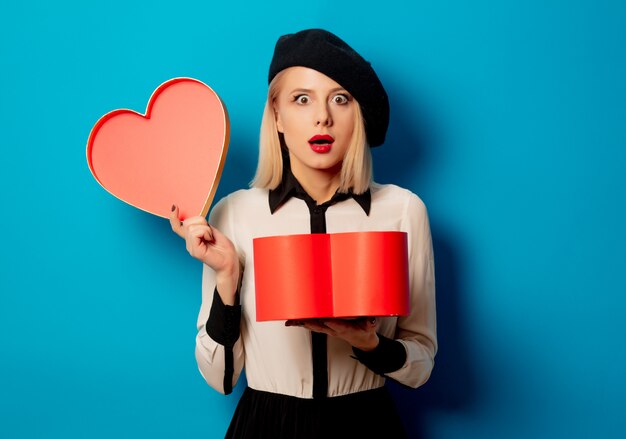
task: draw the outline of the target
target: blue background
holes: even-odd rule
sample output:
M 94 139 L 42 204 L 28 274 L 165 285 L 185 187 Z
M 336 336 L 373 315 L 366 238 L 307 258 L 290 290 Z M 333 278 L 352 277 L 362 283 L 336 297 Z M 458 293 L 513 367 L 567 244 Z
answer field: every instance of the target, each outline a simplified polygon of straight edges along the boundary
M 390 386 L 413 438 L 486 438 L 623 437 L 626 433 L 625 279 L 626 51 L 626 3 L 618 1 L 544 1 L 318 2 L 273 2 L 28 2 L 3 6 L 0 15 L 0 115 L 2 234 L 0 317 L 0 436 L 8 438 L 120 438 L 222 437 L 244 383 L 226 398 L 204 384 L 193 357 L 196 318 L 200 303 L 201 264 L 190 257 L 166 221 L 125 205 L 100 187 L 89 172 L 84 151 L 89 132 L 101 115 L 121 107 L 143 112 L 153 89 L 176 75 L 199 78 L 217 91 L 230 109 L 232 139 L 218 197 L 248 184 L 256 166 L 258 130 L 266 91 L 266 73 L 277 36 L 309 27 L 324 27 L 337 33 L 371 61 L 389 92 L 393 110 L 387 144 L 374 152 L 376 180 L 404 185 L 420 195 L 430 210 L 436 256 L 440 350 L 431 380 L 417 391 Z

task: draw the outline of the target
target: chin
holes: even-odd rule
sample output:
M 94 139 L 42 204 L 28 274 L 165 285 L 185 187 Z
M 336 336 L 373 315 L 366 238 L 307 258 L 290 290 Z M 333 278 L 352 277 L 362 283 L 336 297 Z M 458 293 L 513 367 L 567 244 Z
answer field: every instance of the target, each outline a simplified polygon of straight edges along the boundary
M 341 171 L 342 162 L 338 160 L 327 160 L 329 161 L 324 161 L 319 163 L 317 166 L 312 166 L 317 169 L 327 171 L 333 171 L 337 173 Z
M 343 158 L 338 151 L 334 151 L 332 150 L 326 153 L 317 153 L 309 149 L 307 144 L 307 150 L 301 150 L 299 154 L 295 154 L 293 151 L 291 152 L 292 160 L 297 160 L 300 164 L 302 166 L 312 169 L 327 171 L 332 171 L 336 173 L 341 171 L 342 162 Z

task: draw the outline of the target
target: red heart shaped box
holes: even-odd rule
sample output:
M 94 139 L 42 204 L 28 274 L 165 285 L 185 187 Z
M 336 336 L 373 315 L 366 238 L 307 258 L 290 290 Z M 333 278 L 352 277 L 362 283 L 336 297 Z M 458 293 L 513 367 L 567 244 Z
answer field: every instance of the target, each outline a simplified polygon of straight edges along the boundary
M 225 106 L 217 94 L 205 84 L 192 78 L 174 78 L 163 83 L 154 92 L 149 100 L 145 116 L 130 110 L 121 109 L 110 112 L 101 117 L 91 130 L 87 146 L 87 161 L 94 178 L 110 193 L 125 202 L 144 211 L 163 217 L 169 217 L 172 203 L 178 205 L 180 219 L 197 215 L 206 216 L 214 196 L 223 168 L 229 140 L 229 121 Z
M 253 240 L 256 305 L 256 321 L 320 318 L 346 318 L 364 316 L 384 316 L 407 315 L 409 311 L 409 285 L 407 236 L 406 232 L 385 231 L 381 232 L 351 232 L 347 233 L 291 235 L 257 238 Z

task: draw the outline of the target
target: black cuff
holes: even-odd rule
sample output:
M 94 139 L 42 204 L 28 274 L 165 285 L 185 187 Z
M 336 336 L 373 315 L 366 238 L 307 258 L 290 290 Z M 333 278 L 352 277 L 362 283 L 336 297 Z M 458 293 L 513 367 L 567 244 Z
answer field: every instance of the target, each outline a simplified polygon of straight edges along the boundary
M 407 355 L 403 344 L 396 340 L 389 339 L 378 333 L 379 341 L 378 347 L 371 351 L 364 351 L 354 347 L 352 348 L 357 360 L 376 373 L 380 375 L 393 372 L 401 368 L 405 363 Z
M 214 295 L 209 317 L 206 323 L 206 331 L 209 336 L 218 343 L 228 347 L 233 347 L 240 335 L 241 305 L 225 305 L 222 300 L 216 288 L 214 289 Z

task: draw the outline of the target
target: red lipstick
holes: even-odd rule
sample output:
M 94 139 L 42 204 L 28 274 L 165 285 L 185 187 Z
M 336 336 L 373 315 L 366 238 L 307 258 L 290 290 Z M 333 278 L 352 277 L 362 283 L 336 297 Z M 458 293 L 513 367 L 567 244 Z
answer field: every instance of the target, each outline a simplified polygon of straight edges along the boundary
M 326 153 L 330 151 L 332 147 L 334 140 L 333 136 L 327 135 L 320 135 L 318 134 L 309 139 L 309 143 L 312 150 L 317 153 Z

